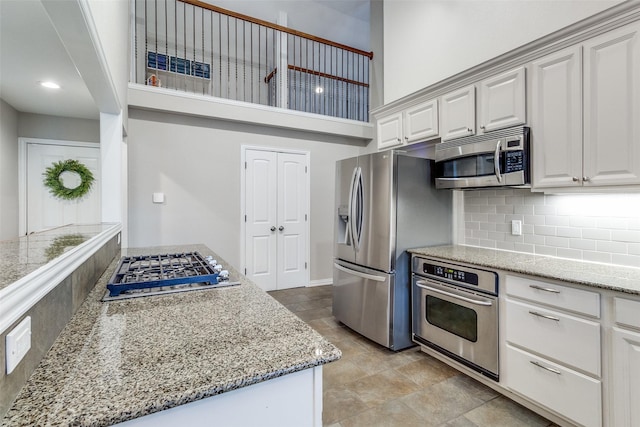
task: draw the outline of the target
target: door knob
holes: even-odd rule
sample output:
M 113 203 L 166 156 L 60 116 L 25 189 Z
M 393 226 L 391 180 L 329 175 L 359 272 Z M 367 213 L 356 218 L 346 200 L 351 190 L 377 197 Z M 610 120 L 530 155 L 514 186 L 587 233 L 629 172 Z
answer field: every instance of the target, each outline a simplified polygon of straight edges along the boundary
M 275 226 L 271 226 L 270 230 L 272 231 L 272 232 L 276 230 L 276 227 Z
M 284 230 L 284 226 L 280 226 L 278 229 L 279 231 L 283 231 Z
M 579 178 L 577 177 L 573 177 L 572 180 L 574 182 L 578 182 L 579 180 Z

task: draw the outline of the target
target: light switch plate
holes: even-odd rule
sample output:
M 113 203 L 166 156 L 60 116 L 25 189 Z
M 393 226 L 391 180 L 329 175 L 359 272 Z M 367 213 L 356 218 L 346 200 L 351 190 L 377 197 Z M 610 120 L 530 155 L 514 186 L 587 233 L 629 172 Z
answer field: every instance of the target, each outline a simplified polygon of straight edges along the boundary
M 153 203 L 160 204 L 164 203 L 165 199 L 165 197 L 164 193 L 158 192 L 154 193 L 153 194 L 152 199 Z
M 6 335 L 6 371 L 9 375 L 15 368 L 26 354 L 31 347 L 31 319 L 28 315 L 22 322 Z
M 514 235 L 522 235 L 522 222 L 519 220 L 512 220 L 511 223 L 511 234 Z

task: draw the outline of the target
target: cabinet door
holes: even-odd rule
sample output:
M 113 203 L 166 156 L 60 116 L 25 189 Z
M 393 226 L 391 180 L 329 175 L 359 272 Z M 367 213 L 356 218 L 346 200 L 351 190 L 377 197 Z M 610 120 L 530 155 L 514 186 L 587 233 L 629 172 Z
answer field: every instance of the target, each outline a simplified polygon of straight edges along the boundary
M 402 136 L 402 112 L 378 119 L 377 122 L 377 131 L 378 149 L 384 149 L 400 145 L 403 143 Z
M 533 188 L 581 186 L 582 173 L 582 111 L 581 48 L 576 46 L 551 54 L 532 63 L 532 88 L 531 117 L 532 139 L 531 148 L 532 154 Z
M 432 100 L 407 109 L 404 118 L 404 136 L 405 142 L 409 143 L 438 136 L 438 105 L 437 100 Z
M 613 419 L 612 425 L 618 427 L 631 427 L 640 425 L 640 389 L 640 333 L 633 332 L 613 327 L 613 344 L 612 395 L 610 400 L 613 407 L 612 415 Z
M 475 86 L 469 86 L 442 96 L 441 104 L 442 110 L 441 133 L 443 141 L 475 134 Z
M 485 80 L 480 83 L 480 94 L 481 100 L 480 107 L 480 129 L 485 132 L 525 123 L 526 119 L 525 114 L 525 68 L 521 67 Z
M 584 170 L 585 186 L 621 185 L 640 184 L 640 105 L 640 24 L 636 22 L 612 31 L 584 43 Z

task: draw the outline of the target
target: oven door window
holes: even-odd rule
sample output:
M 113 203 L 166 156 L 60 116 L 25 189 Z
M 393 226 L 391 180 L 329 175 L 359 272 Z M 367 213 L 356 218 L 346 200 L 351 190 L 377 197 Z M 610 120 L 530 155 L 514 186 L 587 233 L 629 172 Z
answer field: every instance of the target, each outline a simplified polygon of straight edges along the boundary
M 473 177 L 491 175 L 495 174 L 494 165 L 494 153 L 483 153 L 477 155 L 454 159 L 443 162 L 442 167 L 442 177 L 447 178 L 458 178 Z
M 426 318 L 427 322 L 435 326 L 472 342 L 477 342 L 477 325 L 478 323 L 477 314 L 474 310 L 439 298 L 431 295 L 426 295 Z

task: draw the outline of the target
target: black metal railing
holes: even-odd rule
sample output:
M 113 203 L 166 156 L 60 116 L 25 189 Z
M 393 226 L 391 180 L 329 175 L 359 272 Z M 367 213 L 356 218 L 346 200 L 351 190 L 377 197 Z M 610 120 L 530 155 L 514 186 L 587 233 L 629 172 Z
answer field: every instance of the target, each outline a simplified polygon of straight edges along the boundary
M 135 16 L 135 27 L 133 31 L 133 47 L 132 82 L 217 97 L 361 121 L 369 121 L 369 64 L 373 54 L 271 23 L 233 12 L 195 0 L 134 0 Z

